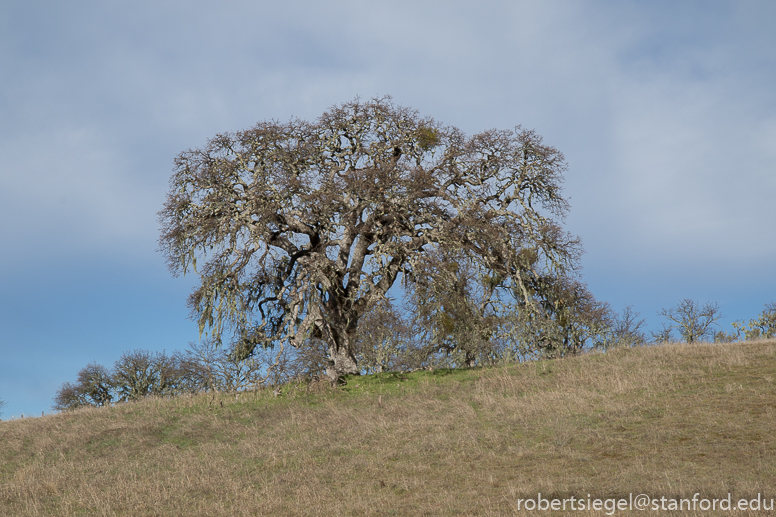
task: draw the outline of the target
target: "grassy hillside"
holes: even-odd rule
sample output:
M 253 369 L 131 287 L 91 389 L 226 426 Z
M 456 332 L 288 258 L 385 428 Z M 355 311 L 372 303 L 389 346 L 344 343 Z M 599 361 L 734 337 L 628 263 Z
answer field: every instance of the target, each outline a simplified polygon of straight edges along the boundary
M 776 496 L 776 341 L 716 345 L 667 345 L 496 368 L 380 375 L 351 379 L 346 388 L 334 391 L 313 386 L 288 387 L 279 399 L 267 392 L 157 400 L 0 423 L 0 515 L 169 516 L 244 515 L 514 515 L 520 499 L 541 497 L 619 497 L 643 493 L 655 497 L 727 497 Z M 757 512 L 739 511 L 724 515 L 749 515 Z M 603 515 L 604 511 L 571 513 Z

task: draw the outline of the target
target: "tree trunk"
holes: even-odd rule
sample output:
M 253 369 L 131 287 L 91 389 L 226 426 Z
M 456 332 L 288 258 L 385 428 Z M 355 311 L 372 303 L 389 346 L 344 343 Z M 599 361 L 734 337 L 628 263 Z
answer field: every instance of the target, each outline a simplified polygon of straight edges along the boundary
M 352 351 L 352 347 L 355 343 L 355 330 L 340 333 L 336 336 L 338 343 L 329 343 L 329 364 L 326 370 L 327 376 L 334 385 L 340 384 L 342 376 L 347 375 L 360 375 L 360 370 L 357 361 Z
M 341 377 L 345 375 L 358 375 L 360 370 L 355 359 L 352 354 L 343 347 L 337 348 L 331 344 L 329 347 L 329 364 L 326 370 L 326 375 L 334 385 L 341 383 Z

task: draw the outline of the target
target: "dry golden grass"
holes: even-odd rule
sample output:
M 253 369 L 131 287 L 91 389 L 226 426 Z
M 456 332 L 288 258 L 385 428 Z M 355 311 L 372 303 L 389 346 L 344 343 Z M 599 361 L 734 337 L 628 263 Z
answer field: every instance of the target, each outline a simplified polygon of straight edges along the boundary
M 518 499 L 542 497 L 626 497 L 642 493 L 657 497 L 726 497 L 730 491 L 734 499 L 776 495 L 776 341 L 715 345 L 665 345 L 489 369 L 388 374 L 352 379 L 344 391 L 289 389 L 277 400 L 267 392 L 214 397 L 210 395 L 143 402 L 0 423 L 0 515 L 166 516 L 265 515 L 539 515 L 547 512 L 517 512 Z M 724 515 L 753 515 L 757 512 L 739 511 Z M 713 515 L 699 510 L 682 515 Z M 565 514 L 603 515 L 596 511 Z

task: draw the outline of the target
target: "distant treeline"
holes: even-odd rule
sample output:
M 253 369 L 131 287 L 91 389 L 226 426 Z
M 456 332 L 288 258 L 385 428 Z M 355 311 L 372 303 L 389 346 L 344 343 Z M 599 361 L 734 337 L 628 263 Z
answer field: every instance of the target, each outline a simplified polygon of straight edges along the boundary
M 566 292 L 565 304 L 558 304 L 552 328 L 543 319 L 541 328 L 516 312 L 480 318 L 463 304 L 457 307 L 448 305 L 444 311 L 416 311 L 410 315 L 387 300 L 373 307 L 359 324 L 357 336 L 359 364 L 363 373 L 411 370 L 430 367 L 460 367 L 483 366 L 570 355 L 592 349 L 603 350 L 680 340 L 688 343 L 706 341 L 725 342 L 776 337 L 776 302 L 768 303 L 758 317 L 749 321 L 735 321 L 731 334 L 715 328 L 720 317 L 718 305 L 712 303 L 701 305 L 688 298 L 672 308 L 659 311 L 668 322 L 648 339 L 643 331 L 644 321 L 630 306 L 618 315 L 607 304 L 598 302 L 578 283 Z M 169 396 L 210 391 L 231 392 L 276 386 L 295 380 L 322 379 L 329 363 L 326 343 L 312 339 L 299 349 L 289 346 L 257 350 L 247 359 L 238 360 L 229 345 L 206 339 L 193 344 L 184 352 L 167 353 L 138 350 L 124 353 L 111 368 L 92 363 L 80 370 L 75 383 L 65 382 L 56 393 L 53 408 L 63 410 L 137 400 L 148 395 Z

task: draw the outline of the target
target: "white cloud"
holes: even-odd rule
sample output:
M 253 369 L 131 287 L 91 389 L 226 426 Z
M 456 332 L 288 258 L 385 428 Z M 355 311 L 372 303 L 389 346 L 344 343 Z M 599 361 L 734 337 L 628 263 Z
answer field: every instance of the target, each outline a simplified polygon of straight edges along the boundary
M 138 4 L 129 8 L 99 4 L 77 12 L 62 8 L 34 30 L 12 32 L 2 60 L 14 74 L 2 87 L 5 94 L 0 110 L 10 125 L 1 131 L 3 214 L 17 222 L 3 232 L 22 243 L 26 235 L 50 231 L 53 219 L 61 230 L 52 233 L 76 248 L 102 247 L 107 242 L 153 242 L 156 232 L 155 212 L 159 209 L 174 155 L 220 132 L 245 128 L 261 118 L 316 117 L 324 108 L 358 95 L 393 94 L 397 100 L 470 132 L 519 124 L 535 129 L 566 154 L 571 165 L 567 193 L 572 199 L 572 223 L 591 248 L 627 241 L 634 254 L 656 253 L 663 248 L 714 251 L 723 260 L 746 243 L 750 254 L 772 257 L 775 239 L 756 238 L 768 232 L 775 156 L 776 98 L 771 91 L 770 37 L 757 7 L 731 7 L 723 2 L 702 7 L 613 2 L 558 4 L 519 2 L 398 2 L 375 4 L 345 2 L 289 3 L 271 9 L 248 2 L 185 9 L 190 4 Z M 40 201 L 35 207 L 23 200 L 33 190 Z
M 666 249 L 682 250 L 689 256 L 706 254 L 706 260 L 717 261 L 739 258 L 743 249 L 750 256 L 765 258 L 776 254 L 776 239 L 761 239 L 763 231 L 769 231 L 768 220 L 776 220 L 776 207 L 773 203 L 775 161 L 761 135 L 776 122 L 776 113 L 767 110 L 768 98 L 753 96 L 753 90 L 730 83 L 729 76 L 712 81 L 693 80 L 676 73 L 664 72 L 648 77 L 623 77 L 617 94 L 614 171 L 619 188 L 613 204 L 621 210 L 621 226 L 635 230 L 630 235 L 636 253 L 642 254 L 653 248 L 655 254 Z

